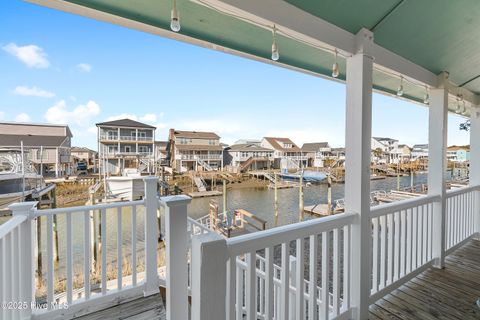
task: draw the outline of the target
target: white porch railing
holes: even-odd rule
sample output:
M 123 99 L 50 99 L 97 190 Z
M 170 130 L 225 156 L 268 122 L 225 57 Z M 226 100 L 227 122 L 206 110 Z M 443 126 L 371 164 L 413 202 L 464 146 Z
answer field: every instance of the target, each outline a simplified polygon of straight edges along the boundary
M 351 311 L 349 300 L 349 258 L 351 225 L 357 214 L 342 214 L 321 219 L 308 221 L 233 238 L 226 240 L 213 233 L 193 238 L 192 249 L 193 285 L 192 315 L 200 319 L 224 319 L 226 313 L 226 319 L 273 319 L 314 319 L 318 318 L 329 319 L 348 317 Z M 225 298 L 222 287 L 226 289 L 226 304 L 218 303 Z M 216 293 L 207 290 L 211 287 L 213 282 L 216 287 Z M 197 290 L 208 294 L 196 295 Z M 215 308 L 204 308 L 214 303 Z M 296 246 L 290 246 L 294 241 Z
M 446 227 L 445 246 L 447 254 L 455 250 L 460 244 L 460 246 L 475 233 L 475 213 L 478 214 L 480 213 L 475 211 L 475 202 L 479 187 L 466 187 L 447 191 L 446 210 L 446 214 L 445 223 Z

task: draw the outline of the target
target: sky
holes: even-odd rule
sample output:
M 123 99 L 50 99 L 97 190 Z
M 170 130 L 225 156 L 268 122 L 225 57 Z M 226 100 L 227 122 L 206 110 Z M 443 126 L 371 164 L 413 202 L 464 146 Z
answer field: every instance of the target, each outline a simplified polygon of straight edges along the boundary
M 11 121 L 68 124 L 74 135 L 72 145 L 96 148 L 96 136 L 95 123 L 126 117 L 156 126 L 156 140 L 167 140 L 169 127 L 181 130 L 214 131 L 220 135 L 222 142 L 230 144 L 238 139 L 271 136 L 289 137 L 296 143 L 327 141 L 333 146 L 343 146 L 345 137 L 345 88 L 344 84 L 168 39 L 16 0 L 0 1 L 0 121 Z M 373 93 L 373 136 L 391 137 L 409 145 L 428 142 L 428 108 L 380 94 Z M 469 132 L 457 130 L 463 119 L 456 115 L 449 115 L 448 144 L 469 144 Z

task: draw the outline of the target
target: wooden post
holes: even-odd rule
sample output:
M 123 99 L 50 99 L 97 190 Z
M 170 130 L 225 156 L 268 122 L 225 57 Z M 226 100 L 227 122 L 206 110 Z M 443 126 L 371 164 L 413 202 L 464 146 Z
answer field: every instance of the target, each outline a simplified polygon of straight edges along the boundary
M 36 250 L 37 256 L 36 255 L 37 263 L 37 287 L 41 287 L 43 279 L 42 278 L 43 271 L 42 264 L 42 258 L 41 233 L 42 235 L 41 230 L 42 229 L 41 224 L 41 216 L 39 216 L 38 218 L 37 216 L 36 227 L 36 234 L 37 234 L 36 238 L 37 246 Z
M 400 190 L 400 172 L 399 163 L 397 163 L 397 190 Z
M 192 320 L 225 320 L 226 316 L 226 295 L 227 291 L 226 272 L 226 266 L 228 255 L 226 240 L 222 237 L 215 233 L 208 233 L 192 237 L 192 305 L 191 310 Z M 186 317 L 175 319 L 188 319 Z M 185 313 L 188 306 L 185 306 Z
M 167 292 L 166 301 L 167 319 L 171 320 L 178 319 L 188 319 L 188 285 L 187 252 L 188 248 L 187 239 L 187 207 L 191 200 L 189 196 L 182 195 L 178 196 L 161 197 L 161 204 L 165 211 L 166 252 L 166 272 L 167 276 L 166 283 Z
M 145 189 L 145 275 L 146 279 L 145 281 L 144 296 L 147 296 L 155 294 L 159 292 L 159 285 L 157 269 L 157 251 L 158 241 L 157 212 L 158 205 L 157 190 L 157 177 L 144 177 Z
M 328 210 L 327 212 L 329 215 L 332 214 L 332 183 L 331 176 L 332 175 L 328 174 L 327 179 L 327 198 Z
M 224 178 L 223 183 L 223 210 L 224 214 L 227 214 L 227 192 L 226 181 Z
M 345 212 L 359 214 L 359 218 L 352 226 L 351 249 L 351 302 L 355 310 L 352 319 L 369 319 L 369 306 L 371 265 L 370 261 L 371 257 L 370 184 L 371 144 L 372 104 L 372 85 L 373 59 L 368 51 L 373 43 L 373 33 L 363 28 L 356 35 L 357 45 L 360 46 L 357 53 L 347 59 L 346 94 L 346 134 L 345 191 Z
M 299 189 L 299 221 L 303 221 L 304 219 L 304 203 L 303 184 L 303 168 L 300 174 Z
M 58 243 L 57 221 L 57 215 L 53 215 L 53 226 L 54 246 L 54 261 L 59 262 L 59 258 L 58 249 L 59 248 Z M 57 201 L 56 192 L 56 188 L 53 188 L 52 190 L 53 198 L 53 202 L 52 207 L 55 208 L 57 207 Z
M 448 76 L 444 73 L 440 75 L 441 88 L 431 90 L 431 95 L 429 110 L 429 154 L 428 177 L 428 195 L 435 195 L 440 196 L 440 200 L 434 203 L 433 208 L 433 235 L 432 246 L 434 261 L 434 267 L 439 268 L 444 268 L 445 250 L 445 226 L 446 204 L 445 174 L 447 167 L 446 148 L 447 150 L 447 132 L 448 110 L 448 88 L 443 87 L 447 84 Z
M 277 223 L 279 213 L 278 202 L 278 177 L 276 171 L 274 174 L 274 209 L 275 221 L 275 225 L 277 224 L 276 221 Z
M 479 186 L 480 184 L 480 118 L 480 112 L 473 108 L 472 107 L 470 121 L 471 125 L 470 138 L 470 163 L 469 184 L 472 186 Z M 476 238 L 480 240 L 480 191 L 475 191 L 474 206 L 474 229 L 476 233 Z

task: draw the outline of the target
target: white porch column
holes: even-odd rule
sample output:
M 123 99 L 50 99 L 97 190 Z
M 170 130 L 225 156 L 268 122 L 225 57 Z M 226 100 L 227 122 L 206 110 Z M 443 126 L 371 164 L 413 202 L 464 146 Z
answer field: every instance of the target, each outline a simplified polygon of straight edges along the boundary
M 480 185 L 480 118 L 480 111 L 477 110 L 477 108 L 473 107 L 471 112 L 470 123 L 471 121 L 470 132 L 470 163 L 469 182 L 471 186 L 476 186 Z M 475 191 L 475 196 L 474 227 L 477 234 L 476 238 L 480 239 L 480 191 Z
M 373 34 L 367 30 L 363 29 L 357 34 L 357 39 L 360 46 L 358 53 L 347 59 L 346 90 L 346 137 L 345 188 L 345 212 L 354 212 L 359 214 L 359 218 L 352 227 L 351 252 L 351 269 L 351 299 L 354 310 L 353 319 L 368 319 L 369 310 L 370 282 L 371 267 L 370 258 L 371 228 L 370 217 L 370 174 L 371 140 L 372 108 L 372 82 L 373 58 L 365 53 L 373 40 Z
M 435 195 L 440 196 L 440 201 L 434 203 L 433 210 L 433 234 L 432 245 L 434 261 L 434 266 L 440 268 L 444 268 L 445 248 L 445 216 L 446 202 L 445 175 L 447 167 L 446 148 L 447 150 L 447 132 L 448 98 L 448 88 L 444 88 L 443 85 L 447 80 L 446 74 L 441 74 L 439 81 L 442 87 L 431 90 L 430 96 L 429 119 L 429 144 L 428 167 L 428 195 Z

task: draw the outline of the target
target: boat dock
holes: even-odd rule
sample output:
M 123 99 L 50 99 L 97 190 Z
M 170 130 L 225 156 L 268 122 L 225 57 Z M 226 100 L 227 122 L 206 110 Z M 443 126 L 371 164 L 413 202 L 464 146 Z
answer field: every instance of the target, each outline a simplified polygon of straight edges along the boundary
M 220 196 L 224 194 L 220 191 L 215 190 L 211 190 L 209 191 L 201 191 L 188 193 L 188 197 L 189 196 L 192 198 L 201 198 L 205 197 Z

